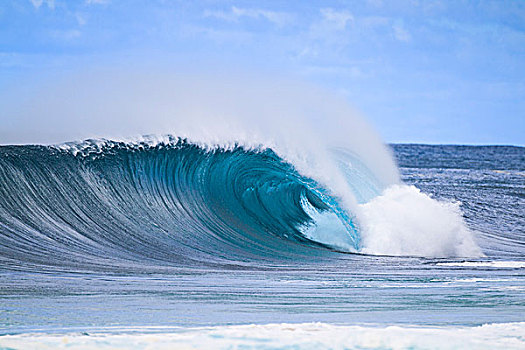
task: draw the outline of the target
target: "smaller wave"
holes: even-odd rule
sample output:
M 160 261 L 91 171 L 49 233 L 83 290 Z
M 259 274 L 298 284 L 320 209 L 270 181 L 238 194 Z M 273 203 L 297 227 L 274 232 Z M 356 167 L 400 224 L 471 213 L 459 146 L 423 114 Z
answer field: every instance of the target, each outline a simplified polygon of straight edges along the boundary
M 503 268 L 518 269 L 525 268 L 525 261 L 465 261 L 461 262 L 448 262 L 436 263 L 440 266 L 461 267 L 470 268 L 474 267 L 491 268 Z

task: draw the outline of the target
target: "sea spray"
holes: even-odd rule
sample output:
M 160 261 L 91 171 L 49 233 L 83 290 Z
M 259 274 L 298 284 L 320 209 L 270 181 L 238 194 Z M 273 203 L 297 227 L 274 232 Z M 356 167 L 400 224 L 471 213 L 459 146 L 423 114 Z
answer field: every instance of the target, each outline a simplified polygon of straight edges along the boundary
M 368 202 L 359 206 L 359 215 L 364 253 L 390 255 L 436 257 L 477 257 L 482 256 L 481 250 L 475 242 L 473 235 L 464 222 L 458 202 L 436 200 L 423 193 L 414 186 L 400 185 L 395 185 L 388 188 L 380 195 Z

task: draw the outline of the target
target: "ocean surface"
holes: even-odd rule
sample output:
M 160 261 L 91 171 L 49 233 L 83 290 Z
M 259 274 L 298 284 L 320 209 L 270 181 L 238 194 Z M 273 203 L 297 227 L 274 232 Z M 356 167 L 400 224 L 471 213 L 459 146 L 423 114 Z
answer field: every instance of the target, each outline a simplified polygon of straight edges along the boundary
M 339 149 L 333 153 L 347 182 L 351 198 L 324 185 L 324 177 L 308 174 L 269 148 L 249 149 L 240 145 L 210 148 L 173 137 L 164 143 L 131 143 L 101 140 L 52 146 L 0 146 L 0 348 L 57 347 L 96 348 L 169 348 L 174 345 L 198 348 L 484 348 L 525 348 L 525 148 L 509 146 L 391 145 L 402 181 L 386 186 L 352 154 Z

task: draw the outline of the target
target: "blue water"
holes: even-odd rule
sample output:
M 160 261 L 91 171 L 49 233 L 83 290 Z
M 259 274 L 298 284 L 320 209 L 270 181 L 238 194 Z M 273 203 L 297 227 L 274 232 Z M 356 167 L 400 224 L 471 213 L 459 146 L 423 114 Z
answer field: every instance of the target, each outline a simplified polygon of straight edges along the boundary
M 359 228 L 355 226 L 351 214 L 343 215 L 335 197 L 330 197 L 315 180 L 302 175 L 268 148 L 251 152 L 241 147 L 209 151 L 177 139 L 170 145 L 132 147 L 122 143 L 109 143 L 101 147 L 87 147 L 78 152 L 45 146 L 0 146 L 0 333 L 9 334 L 32 332 L 110 331 L 136 327 L 186 327 L 246 324 L 317 322 L 352 325 L 376 324 L 399 324 L 445 326 L 467 326 L 524 321 L 525 309 L 525 148 L 501 146 L 456 146 L 392 145 L 404 182 L 438 199 L 459 200 L 465 220 L 485 256 L 476 258 L 446 257 L 438 258 L 382 256 L 359 254 Z M 314 220 L 304 202 L 320 214 L 335 212 L 357 250 L 349 252 L 305 236 L 304 229 Z

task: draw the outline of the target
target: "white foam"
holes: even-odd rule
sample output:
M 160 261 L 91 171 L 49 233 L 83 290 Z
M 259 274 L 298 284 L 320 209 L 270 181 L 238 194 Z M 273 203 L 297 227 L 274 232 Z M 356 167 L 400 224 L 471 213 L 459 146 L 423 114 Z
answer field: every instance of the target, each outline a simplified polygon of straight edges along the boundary
M 490 349 L 523 349 L 525 345 L 525 323 L 513 323 L 491 324 L 475 327 L 367 326 L 349 326 L 320 323 L 306 323 L 302 324 L 283 324 L 249 325 L 180 329 L 170 333 L 93 333 L 89 335 L 69 334 L 31 334 L 0 336 L 0 347 L 22 349 L 32 348 L 47 349 L 180 349 L 235 349 L 239 348 L 262 349 L 345 349 L 351 348 L 368 349 Z
M 436 263 L 440 266 L 463 267 L 480 267 L 503 268 L 525 268 L 525 261 L 466 261 L 462 262 L 448 262 Z
M 395 185 L 388 188 L 379 196 L 366 203 L 359 206 L 359 216 L 362 232 L 363 253 L 403 256 L 446 257 L 456 256 L 473 257 L 482 256 L 481 250 L 475 242 L 472 234 L 464 222 L 458 203 L 435 200 L 415 187 L 404 185 Z

